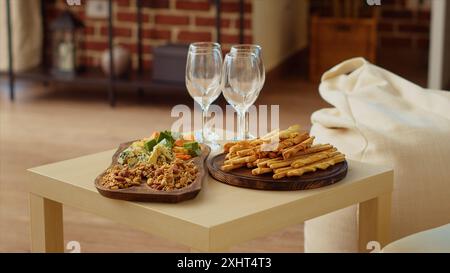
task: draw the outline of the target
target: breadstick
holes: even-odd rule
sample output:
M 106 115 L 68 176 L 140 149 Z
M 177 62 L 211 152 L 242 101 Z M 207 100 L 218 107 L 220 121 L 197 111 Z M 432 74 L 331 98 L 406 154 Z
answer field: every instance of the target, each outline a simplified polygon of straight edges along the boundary
M 228 153 L 225 157 L 226 159 L 230 159 L 234 158 L 239 157 L 237 154 L 233 153 Z
M 282 151 L 282 150 L 300 143 L 304 141 L 309 138 L 309 137 L 308 133 L 306 133 L 300 134 L 296 133 L 296 136 L 292 138 L 289 138 L 280 142 L 277 148 L 277 151 Z
M 311 146 L 313 142 L 315 137 L 313 136 L 312 136 L 302 142 L 283 151 L 282 154 L 284 159 L 287 159 L 291 157 L 298 152 L 298 151 L 303 150 Z
M 235 157 L 233 157 L 224 161 L 223 163 L 224 165 L 228 165 L 233 164 L 233 160 L 241 158 L 237 156 Z
M 250 143 L 251 145 L 256 146 L 261 145 L 264 141 L 260 139 L 253 139 L 255 140 L 251 140 Z
M 294 162 L 294 159 L 288 159 L 290 160 L 285 160 L 277 161 L 273 163 L 269 164 L 269 167 L 272 169 L 276 169 L 289 166 Z
M 250 147 L 250 143 L 249 145 L 248 141 L 240 141 L 242 142 L 238 142 L 235 146 L 234 144 L 233 146 L 229 148 L 229 152 L 232 153 L 236 153 L 238 151 L 246 149 Z
M 228 153 L 231 147 L 237 144 L 235 143 L 237 142 L 227 142 L 229 143 L 225 143 L 223 146 L 224 150 L 224 152 L 227 152 Z
M 257 159 L 254 163 L 256 164 L 264 162 L 270 160 L 269 158 L 261 158 Z
M 258 159 L 253 162 L 247 164 L 247 167 L 251 168 L 253 167 L 257 167 L 257 164 L 269 160 L 269 158 L 261 158 L 259 159 Z M 252 167 L 249 167 L 250 166 Z
M 240 168 L 244 166 L 244 164 L 237 164 L 235 165 L 231 164 L 227 164 L 229 165 L 225 165 L 221 166 L 221 170 L 224 171 L 230 171 L 234 169 Z
M 337 152 L 334 157 L 324 159 L 313 163 L 302 167 L 300 168 L 286 167 L 284 168 L 274 169 L 274 173 L 273 178 L 276 179 L 280 179 L 286 176 L 290 177 L 293 176 L 301 176 L 303 173 L 308 172 L 315 171 L 318 169 L 325 169 L 332 165 L 336 164 L 345 160 L 345 156 L 344 155 Z
M 281 173 L 287 171 L 289 171 L 293 169 L 291 166 L 287 166 L 289 167 L 277 168 L 279 169 L 273 169 L 273 172 L 276 173 Z
M 252 170 L 252 174 L 255 175 L 259 175 L 272 172 L 272 169 L 270 168 L 256 168 Z
M 255 155 L 252 155 L 248 156 L 234 159 L 230 159 L 226 164 L 232 164 L 234 165 L 239 164 L 252 162 L 257 160 L 256 156 Z
M 295 168 L 299 168 L 299 167 L 313 163 L 319 161 L 323 159 L 330 158 L 340 153 L 338 151 L 337 153 L 335 148 L 329 150 L 317 153 L 307 155 L 302 158 L 296 160 L 292 162 L 291 166 Z
M 294 125 L 291 126 L 287 129 L 282 131 L 280 131 L 278 135 L 280 139 L 288 138 L 291 133 L 296 132 L 300 132 L 301 128 L 298 124 Z
M 319 152 L 334 148 L 332 145 L 328 144 L 317 144 L 309 147 L 304 150 L 298 152 L 294 154 L 294 158 L 295 157 L 308 154 Z
M 257 146 L 255 147 L 254 147 L 238 151 L 237 150 L 237 155 L 241 157 L 242 157 L 255 154 L 257 149 L 260 147 Z
M 285 159 L 281 158 L 280 160 L 272 161 L 268 162 L 269 165 L 280 163 L 289 162 L 291 163 L 297 159 L 299 159 L 303 158 L 307 155 L 323 151 L 329 150 L 333 148 L 333 146 L 329 144 L 318 144 L 306 149 L 302 151 L 297 152 L 295 155 L 288 159 Z M 275 166 L 270 168 L 278 168 L 283 166 L 279 166 L 275 165 Z M 289 165 L 283 164 L 287 167 Z
M 263 161 L 259 163 L 257 163 L 257 166 L 261 168 L 261 167 L 265 167 L 268 166 L 269 163 L 275 161 L 282 159 L 281 157 L 276 157 L 278 158 L 269 159 L 268 157 L 268 159 Z
M 288 172 L 288 170 L 284 170 L 286 171 L 276 173 L 272 176 L 274 180 L 275 179 L 280 179 L 286 176 Z
M 307 172 L 312 172 L 317 170 L 318 169 L 325 169 L 331 166 L 341 162 L 345 160 L 345 155 L 342 154 L 338 154 L 334 156 L 335 157 L 324 159 L 319 161 L 299 168 L 295 168 L 292 170 L 287 172 L 287 176 L 289 177 L 294 176 L 300 176 Z

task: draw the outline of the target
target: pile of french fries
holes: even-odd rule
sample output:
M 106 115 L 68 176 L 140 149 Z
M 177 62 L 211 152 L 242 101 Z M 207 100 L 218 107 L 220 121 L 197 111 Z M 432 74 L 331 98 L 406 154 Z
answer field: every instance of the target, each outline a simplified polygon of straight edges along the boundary
M 286 177 L 300 176 L 308 172 L 313 172 L 317 170 L 322 170 L 345 160 L 345 155 L 339 152 L 336 148 L 329 144 L 313 144 L 315 138 L 307 133 L 300 130 L 300 126 L 294 125 L 283 131 L 275 130 L 263 137 L 257 139 L 226 143 L 223 148 L 226 153 L 225 161 L 221 167 L 222 171 L 229 171 L 240 168 L 245 167 L 252 169 L 252 175 L 260 175 L 269 173 L 273 174 L 273 179 L 280 179 Z

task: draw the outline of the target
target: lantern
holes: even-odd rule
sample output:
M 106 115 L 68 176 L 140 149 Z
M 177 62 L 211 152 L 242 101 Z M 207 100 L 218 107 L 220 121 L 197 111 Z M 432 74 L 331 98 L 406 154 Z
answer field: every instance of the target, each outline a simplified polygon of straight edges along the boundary
M 81 30 L 84 26 L 82 22 L 78 19 L 69 11 L 65 11 L 52 22 L 50 27 L 52 32 L 52 75 L 64 77 L 72 77 L 76 75 L 80 68 L 78 62 L 77 54 L 80 47 L 80 42 Z

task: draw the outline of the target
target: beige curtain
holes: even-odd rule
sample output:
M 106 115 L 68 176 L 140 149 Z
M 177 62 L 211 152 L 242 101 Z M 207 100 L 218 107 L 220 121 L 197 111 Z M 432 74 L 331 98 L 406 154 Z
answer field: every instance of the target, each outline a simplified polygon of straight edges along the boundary
M 42 43 L 42 26 L 41 7 L 40 0 L 11 0 L 11 12 L 13 55 L 13 66 L 15 71 L 22 71 L 39 65 L 41 61 Z M 0 0 L 0 70 L 8 70 L 8 44 L 6 6 L 6 0 Z

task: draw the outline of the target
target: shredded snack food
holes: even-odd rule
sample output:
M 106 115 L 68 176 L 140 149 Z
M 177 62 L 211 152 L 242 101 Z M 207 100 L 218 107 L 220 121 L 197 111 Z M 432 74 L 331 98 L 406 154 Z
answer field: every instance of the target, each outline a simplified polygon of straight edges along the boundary
M 138 163 L 133 168 L 126 165 L 117 164 L 108 169 L 102 179 L 102 185 L 110 189 L 115 190 L 128 188 L 133 186 L 137 186 L 144 182 L 150 187 L 156 190 L 169 191 L 183 188 L 193 183 L 197 177 L 198 169 L 192 161 L 185 161 L 180 159 L 176 159 L 170 163 L 163 163 L 162 165 Z
M 101 182 L 103 186 L 114 190 L 128 188 L 134 186 L 140 185 L 145 179 L 152 170 L 154 166 L 139 163 L 133 167 L 126 165 L 117 164 L 107 169 L 106 173 L 103 176 Z
M 148 174 L 147 183 L 150 187 L 155 189 L 160 190 L 168 191 L 185 187 L 193 183 L 197 177 L 198 169 L 192 161 L 184 161 L 180 159 L 176 159 L 170 163 L 165 163 L 157 167 Z

